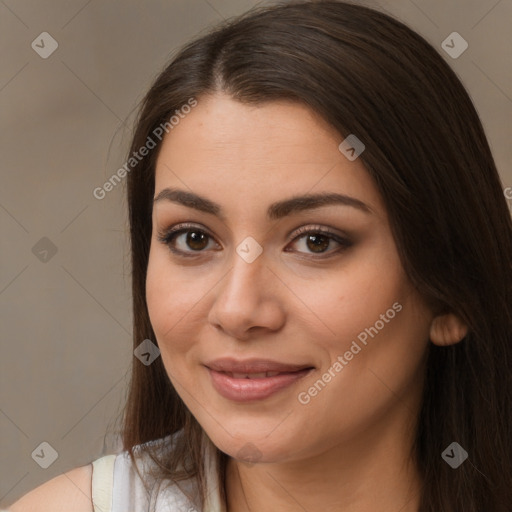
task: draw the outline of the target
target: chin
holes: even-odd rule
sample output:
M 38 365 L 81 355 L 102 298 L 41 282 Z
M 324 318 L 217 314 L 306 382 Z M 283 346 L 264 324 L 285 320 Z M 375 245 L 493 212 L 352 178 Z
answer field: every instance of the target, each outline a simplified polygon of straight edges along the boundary
M 284 438 L 282 433 L 268 436 L 262 435 L 262 431 L 256 428 L 246 429 L 241 433 L 235 436 L 231 436 L 229 426 L 223 423 L 226 430 L 223 429 L 213 432 L 206 430 L 208 435 L 217 448 L 231 457 L 239 461 L 249 463 L 270 463 L 284 460 L 289 458 L 291 451 L 290 446 L 292 443 L 288 438 Z M 271 432 L 271 428 L 266 429 Z

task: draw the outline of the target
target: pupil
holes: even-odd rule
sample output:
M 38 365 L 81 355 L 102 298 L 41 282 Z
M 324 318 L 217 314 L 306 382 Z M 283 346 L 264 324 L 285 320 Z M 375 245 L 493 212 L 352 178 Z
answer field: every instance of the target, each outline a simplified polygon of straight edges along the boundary
M 190 248 L 197 250 L 203 249 L 207 244 L 203 242 L 205 242 L 207 237 L 204 233 L 193 232 L 189 232 L 187 236 L 187 244 L 188 244 Z
M 314 253 L 315 252 L 321 252 L 327 248 L 329 244 L 329 240 L 328 237 L 321 235 L 320 236 L 314 235 L 310 235 L 309 234 L 307 244 L 308 242 L 308 248 L 312 249 Z M 311 247 L 309 246 L 309 242 L 313 242 L 314 245 Z M 317 250 L 317 249 L 321 249 L 322 250 Z

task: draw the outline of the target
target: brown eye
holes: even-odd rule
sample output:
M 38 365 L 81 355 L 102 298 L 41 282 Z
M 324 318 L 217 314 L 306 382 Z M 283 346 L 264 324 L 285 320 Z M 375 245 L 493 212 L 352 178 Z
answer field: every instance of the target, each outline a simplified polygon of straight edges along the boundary
M 329 246 L 330 242 L 330 238 L 324 235 L 317 235 L 311 234 L 306 236 L 306 244 L 309 249 L 313 252 L 320 253 L 324 252 Z
M 164 233 L 159 233 L 157 237 L 159 241 L 168 246 L 171 251 L 176 254 L 186 256 L 194 256 L 198 255 L 208 247 L 208 242 L 213 239 L 208 233 L 196 227 L 186 227 L 180 225 L 175 228 Z
M 309 226 L 300 228 L 295 234 L 296 235 L 292 243 L 304 250 L 298 250 L 299 253 L 326 255 L 337 253 L 351 246 L 353 242 L 321 227 L 313 227 Z M 330 246 L 333 242 L 339 246 L 331 250 L 328 250 Z
M 202 232 L 189 230 L 186 234 L 185 244 L 189 247 L 194 250 L 198 250 L 199 251 L 203 249 L 207 246 L 207 243 L 209 236 Z
M 285 247 L 285 252 L 297 252 L 309 255 L 317 255 L 320 257 L 327 257 L 340 252 L 352 245 L 351 241 L 321 227 L 308 226 L 300 228 L 296 233 L 291 245 L 299 246 L 299 250 L 290 250 Z M 204 230 L 197 227 L 181 224 L 167 231 L 158 233 L 157 237 L 159 241 L 168 246 L 169 250 L 178 256 L 191 257 L 199 256 L 207 250 L 210 241 L 216 245 L 218 250 L 218 244 L 215 244 L 213 237 Z M 332 244 L 336 244 L 333 249 L 329 249 Z

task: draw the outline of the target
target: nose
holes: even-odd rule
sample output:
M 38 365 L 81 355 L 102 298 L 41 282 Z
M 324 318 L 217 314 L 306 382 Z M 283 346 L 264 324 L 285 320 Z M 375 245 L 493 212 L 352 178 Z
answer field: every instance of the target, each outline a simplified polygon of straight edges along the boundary
M 267 265 L 263 254 L 249 264 L 234 251 L 232 266 L 213 290 L 215 297 L 208 316 L 209 323 L 228 336 L 241 340 L 247 340 L 256 335 L 260 336 L 265 333 L 276 332 L 281 329 L 285 321 L 285 311 L 281 293 L 286 288 L 274 272 Z

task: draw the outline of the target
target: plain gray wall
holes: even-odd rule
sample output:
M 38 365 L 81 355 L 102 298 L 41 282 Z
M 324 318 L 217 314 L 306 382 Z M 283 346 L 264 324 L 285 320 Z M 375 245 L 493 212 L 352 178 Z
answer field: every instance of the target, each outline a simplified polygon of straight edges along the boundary
M 124 163 L 135 107 L 155 76 L 178 47 L 209 26 L 257 4 L 248 0 L 54 1 L 1 0 L 0 5 L 0 88 L 2 185 L 0 199 L 1 244 L 0 297 L 2 312 L 0 387 L 0 506 L 8 505 L 33 488 L 63 472 L 118 449 L 114 434 L 120 428 L 117 419 L 125 397 L 132 354 L 128 241 L 126 235 L 124 187 L 120 184 L 101 201 L 91 194 Z M 423 0 L 371 1 L 364 2 L 395 15 L 430 41 L 458 74 L 471 95 L 485 127 L 505 187 L 512 187 L 512 40 L 510 35 L 511 0 Z M 456 60 L 445 53 L 440 44 L 455 30 L 469 42 L 469 48 Z M 58 458 L 45 470 L 30 455 L 44 441 L 57 450 Z M 46 31 L 58 42 L 58 49 L 45 60 L 30 46 L 34 39 L 45 52 L 51 48 L 48 38 L 42 44 L 38 35 Z

